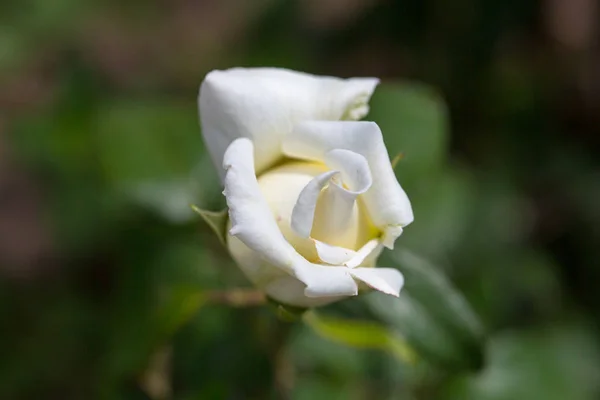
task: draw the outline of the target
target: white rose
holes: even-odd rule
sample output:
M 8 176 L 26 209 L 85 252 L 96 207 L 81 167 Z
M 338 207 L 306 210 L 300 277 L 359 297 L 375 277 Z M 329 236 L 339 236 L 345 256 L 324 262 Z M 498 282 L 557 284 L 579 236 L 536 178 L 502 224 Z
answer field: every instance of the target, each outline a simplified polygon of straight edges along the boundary
M 204 139 L 214 163 L 219 167 L 229 210 L 230 226 L 227 245 L 234 259 L 251 281 L 272 298 L 284 304 L 305 307 L 317 306 L 358 294 L 359 288 L 366 286 L 398 297 L 404 279 L 398 270 L 390 268 L 374 268 L 376 260 L 384 247 L 392 248 L 395 240 L 413 219 L 410 202 L 395 177 L 379 127 L 373 122 L 355 122 L 367 114 L 369 100 L 378 82 L 375 78 L 354 78 L 345 80 L 331 77 L 320 77 L 276 68 L 215 70 L 207 75 L 200 88 L 199 109 Z

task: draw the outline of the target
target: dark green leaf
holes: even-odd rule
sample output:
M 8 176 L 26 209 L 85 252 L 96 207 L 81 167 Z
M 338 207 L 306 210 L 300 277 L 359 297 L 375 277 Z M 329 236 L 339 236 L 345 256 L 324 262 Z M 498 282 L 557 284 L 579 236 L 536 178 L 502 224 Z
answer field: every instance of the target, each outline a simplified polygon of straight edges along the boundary
M 203 154 L 203 145 L 197 119 L 197 112 L 194 106 L 178 104 L 174 101 L 127 101 L 115 101 L 115 102 L 98 110 L 96 115 L 97 145 L 105 179 L 115 189 L 140 204 L 157 211 L 169 220 L 175 222 L 186 222 L 194 215 L 189 208 L 189 203 L 211 201 L 218 186 L 218 178 L 209 160 Z
M 424 260 L 404 250 L 397 250 L 394 255 L 405 278 L 405 285 L 399 298 L 390 297 L 375 293 L 367 297 L 367 301 L 372 310 L 379 318 L 393 326 L 404 335 L 409 343 L 430 362 L 449 368 L 461 367 L 466 368 L 479 367 L 483 361 L 482 349 L 483 343 L 483 330 L 481 322 L 462 295 L 455 289 L 442 272 Z
M 484 331 L 480 320 L 464 297 L 457 290 L 442 272 L 425 260 L 408 251 L 400 249 L 394 252 L 394 258 L 398 261 L 399 268 L 404 275 L 406 284 L 404 289 L 417 301 L 423 305 L 433 317 L 467 340 L 478 342 L 482 340 Z
M 452 400 L 511 400 L 516 399 L 539 400 L 586 400 L 597 399 L 600 392 L 600 385 L 598 380 L 600 356 L 598 345 L 590 330 L 581 326 L 572 325 L 556 327 L 551 329 L 538 329 L 526 331 L 505 332 L 491 339 L 487 350 L 489 363 L 481 373 L 455 379 L 448 389 L 448 394 L 442 398 Z

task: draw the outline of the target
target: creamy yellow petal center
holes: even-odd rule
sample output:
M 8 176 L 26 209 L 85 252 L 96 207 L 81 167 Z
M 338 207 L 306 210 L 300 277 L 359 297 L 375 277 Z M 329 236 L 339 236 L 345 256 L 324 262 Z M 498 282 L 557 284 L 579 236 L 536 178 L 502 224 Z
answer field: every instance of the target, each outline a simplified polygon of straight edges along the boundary
M 309 238 L 302 238 L 292 230 L 291 223 L 292 212 L 301 191 L 314 177 L 328 170 L 324 164 L 312 162 L 289 162 L 274 168 L 258 177 L 258 183 L 261 191 L 276 220 L 279 227 L 286 240 L 303 256 L 311 262 L 320 262 L 313 241 Z M 337 210 L 333 208 L 325 188 L 321 194 L 317 203 L 311 236 L 316 239 L 333 246 L 343 247 L 352 250 L 358 250 L 368 241 L 377 236 L 378 232 L 371 223 L 365 208 L 359 198 L 350 210 Z M 337 219 L 341 218 L 339 211 L 345 212 L 346 218 L 342 230 Z

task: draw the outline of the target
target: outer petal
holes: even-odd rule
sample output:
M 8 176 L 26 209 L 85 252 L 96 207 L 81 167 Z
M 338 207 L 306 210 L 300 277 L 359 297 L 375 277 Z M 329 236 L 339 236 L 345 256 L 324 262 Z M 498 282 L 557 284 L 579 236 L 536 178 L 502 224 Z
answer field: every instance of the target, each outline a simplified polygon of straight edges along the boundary
M 351 270 L 351 274 L 356 278 L 362 281 L 372 288 L 382 292 L 388 294 L 398 297 L 401 289 L 404 283 L 404 279 L 402 275 L 398 270 L 391 268 L 356 268 Z
M 396 237 L 401 234 L 403 226 L 410 224 L 413 220 L 413 214 L 409 199 L 397 180 L 393 171 L 380 129 L 374 122 L 306 121 L 297 124 L 291 134 L 286 137 L 283 142 L 284 153 L 288 156 L 323 161 L 327 152 L 336 149 L 346 149 L 362 155 L 367 159 L 372 177 L 372 184 L 370 189 L 361 196 L 366 205 L 374 224 L 384 232 L 383 242 L 386 246 L 391 248 Z
M 276 279 L 267 285 L 266 285 L 264 289 L 267 295 L 283 303 L 300 307 L 317 307 L 343 299 L 346 296 L 312 297 L 307 297 L 304 292 L 305 290 L 305 285 L 294 277 L 290 276 L 285 276 Z
M 256 147 L 255 167 L 258 174 L 282 157 L 281 146 L 281 138 L 291 131 L 294 124 L 303 120 L 357 120 L 368 114 L 368 102 L 378 82 L 377 78 L 360 78 L 342 79 L 331 77 L 320 77 L 283 69 L 271 68 L 258 68 L 252 69 L 236 68 L 223 71 L 212 71 L 205 78 L 200 88 L 199 101 L 199 109 L 203 134 L 207 147 L 216 166 L 221 164 L 225 150 L 235 138 L 246 137 L 252 140 Z M 223 172 L 218 168 L 222 179 Z
M 229 213 L 232 226 L 229 233 L 235 236 L 251 249 L 259 254 L 269 264 L 284 271 L 293 276 L 305 284 L 304 295 L 308 297 L 350 296 L 357 294 L 357 286 L 347 268 L 328 267 L 310 263 L 299 254 L 295 250 L 285 239 L 281 233 L 271 212 L 262 196 L 254 173 L 253 146 L 250 140 L 242 138 L 232 142 L 225 153 L 223 166 L 226 170 L 224 193 L 229 207 Z M 248 276 L 255 282 L 259 282 L 262 277 Z M 251 275 L 251 270 L 245 271 Z

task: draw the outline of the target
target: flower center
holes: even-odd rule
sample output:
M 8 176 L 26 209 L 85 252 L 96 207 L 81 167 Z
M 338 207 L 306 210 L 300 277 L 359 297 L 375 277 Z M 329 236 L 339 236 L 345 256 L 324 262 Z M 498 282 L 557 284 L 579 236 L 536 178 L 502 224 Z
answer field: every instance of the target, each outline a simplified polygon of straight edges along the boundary
M 298 234 L 297 230 L 292 228 L 292 217 L 296 203 L 302 199 L 301 194 L 314 178 L 327 172 L 328 168 L 324 163 L 295 161 L 285 163 L 266 172 L 258 177 L 258 182 L 260 189 L 276 220 L 280 230 L 288 242 L 304 257 L 308 260 L 315 263 L 322 262 L 317 252 L 314 239 L 331 246 L 335 246 L 355 251 L 359 249 L 366 243 L 377 236 L 379 232 L 373 225 L 359 196 L 355 196 L 351 201 L 347 201 L 348 186 L 352 189 L 353 181 L 347 186 L 345 178 L 342 184 L 342 177 L 331 176 L 331 182 L 322 188 L 315 188 L 318 196 L 310 230 L 310 237 Z

